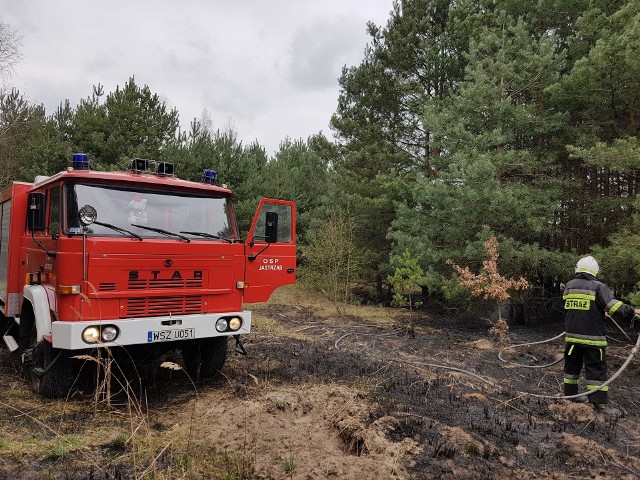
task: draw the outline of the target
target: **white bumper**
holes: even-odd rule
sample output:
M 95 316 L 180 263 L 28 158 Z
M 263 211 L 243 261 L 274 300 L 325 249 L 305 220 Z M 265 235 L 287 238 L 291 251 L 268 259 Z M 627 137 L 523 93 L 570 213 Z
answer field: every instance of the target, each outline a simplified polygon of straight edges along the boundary
M 176 316 L 135 318 L 97 321 L 52 321 L 52 347 L 67 350 L 76 350 L 97 347 L 107 347 L 159 343 L 174 342 L 187 339 L 207 338 L 249 333 L 251 328 L 251 311 L 246 311 L 215 314 L 203 314 Z M 115 341 L 89 344 L 82 340 L 82 333 L 85 328 L 92 326 L 105 326 L 114 324 L 119 330 L 119 334 Z M 232 317 L 234 316 L 242 318 L 242 325 L 240 329 L 234 332 L 218 332 L 215 327 L 216 321 L 222 317 Z

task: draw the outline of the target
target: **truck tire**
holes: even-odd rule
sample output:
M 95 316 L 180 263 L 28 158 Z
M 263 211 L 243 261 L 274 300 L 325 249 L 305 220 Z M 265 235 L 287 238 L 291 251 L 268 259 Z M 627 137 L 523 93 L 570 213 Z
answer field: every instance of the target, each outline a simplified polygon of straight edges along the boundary
M 55 349 L 48 343 L 44 341 L 35 342 L 35 325 L 33 331 L 31 348 L 32 354 L 32 362 L 30 370 L 32 390 L 36 393 L 47 398 L 57 398 L 66 397 L 73 386 L 74 379 L 69 351 Z
M 192 379 L 202 379 L 212 377 L 222 369 L 226 360 L 228 349 L 228 337 L 224 336 L 212 338 L 196 340 L 186 343 L 182 350 L 182 355 L 186 370 Z

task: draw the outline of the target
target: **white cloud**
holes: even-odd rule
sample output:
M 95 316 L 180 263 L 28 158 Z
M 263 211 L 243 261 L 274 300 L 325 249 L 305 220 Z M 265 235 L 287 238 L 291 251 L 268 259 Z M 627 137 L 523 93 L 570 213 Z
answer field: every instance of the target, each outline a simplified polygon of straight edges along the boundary
M 348 17 L 339 16 L 329 19 L 320 19 L 314 23 L 296 31 L 292 38 L 291 76 L 296 85 L 302 88 L 328 88 L 335 89 L 337 79 L 344 65 L 358 62 L 362 55 L 365 45 L 362 41 L 364 25 L 358 30 L 354 29 L 354 20 Z
M 327 135 L 330 116 L 335 111 L 338 94 L 338 80 L 343 64 L 357 65 L 367 44 L 366 23 L 386 24 L 393 0 L 331 0 L 323 1 L 247 0 L 236 2 L 195 0 L 180 2 L 165 0 L 117 0 L 110 2 L 59 0 L 31 0 L 27 2 L 5 2 L 1 18 L 23 36 L 23 61 L 17 67 L 12 81 L 32 102 L 43 103 L 50 113 L 66 98 L 75 106 L 79 100 L 91 95 L 93 85 L 101 83 L 108 93 L 134 75 L 138 84 L 146 84 L 178 111 L 184 128 L 206 108 L 214 123 L 214 128 L 223 128 L 231 121 L 240 137 L 246 144 L 256 139 L 271 154 L 285 137 L 306 138 L 323 129 Z

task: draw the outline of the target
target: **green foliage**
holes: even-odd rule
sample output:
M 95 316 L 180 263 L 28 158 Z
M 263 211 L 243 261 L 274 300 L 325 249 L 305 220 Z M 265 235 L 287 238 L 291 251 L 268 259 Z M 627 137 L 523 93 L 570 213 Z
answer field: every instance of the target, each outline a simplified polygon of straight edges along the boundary
M 132 77 L 123 88 L 118 87 L 102 101 L 104 94 L 102 86 L 95 86 L 91 97 L 82 100 L 75 109 L 71 108 L 69 101 L 65 100 L 51 116 L 47 116 L 43 107 L 31 105 L 15 90 L 0 94 L 0 172 L 5 184 L 10 179 L 32 181 L 36 175 L 51 175 L 63 169 L 68 163 L 72 152 L 80 151 L 90 154 L 92 168 L 101 169 L 124 168 L 128 160 L 135 157 L 159 159 L 163 150 L 175 142 L 178 120 L 177 110 L 169 111 L 163 101 L 146 86 L 138 87 Z
M 601 266 L 600 277 L 614 290 L 621 293 L 629 293 L 627 299 L 635 305 L 640 304 L 640 251 L 638 247 L 640 243 L 640 213 L 635 213 L 632 217 L 630 222 L 624 225 L 621 230 L 612 234 L 609 238 L 610 244 L 605 247 L 597 246 L 593 249 L 593 255 L 598 259 Z M 634 205 L 636 212 L 640 211 L 640 199 L 636 198 Z
M 168 109 L 164 101 L 147 86 L 139 87 L 132 76 L 123 87 L 117 86 L 115 91 L 107 94 L 103 102 L 104 89 L 101 85 L 94 86 L 92 96 L 82 100 L 77 107 L 70 124 L 70 138 L 77 150 L 89 153 L 94 161 L 93 165 L 108 169 L 126 167 L 129 159 L 138 158 L 158 159 L 163 148 L 176 140 L 179 119 L 177 111 Z
M 301 280 L 310 287 L 324 293 L 336 306 L 339 313 L 343 314 L 342 305 L 351 301 L 354 278 L 354 273 L 357 269 L 361 258 L 355 243 L 353 221 L 350 212 L 337 210 L 332 212 L 328 218 L 308 233 L 308 244 L 305 248 L 302 258 L 302 269 L 300 273 Z
M 603 262 L 603 277 L 623 295 L 640 288 L 640 259 L 636 254 L 640 182 L 640 56 L 640 3 L 636 0 L 540 0 L 532 3 L 513 0 L 396 0 L 386 25 L 368 24 L 369 41 L 361 64 L 344 67 L 339 77 L 340 93 L 331 124 L 337 144 L 318 134 L 301 141 L 285 138 L 272 158 L 259 144 L 243 145 L 234 130 L 215 129 L 206 112 L 184 132 L 178 130 L 178 114 L 146 86 L 138 87 L 133 77 L 110 93 L 99 84 L 74 108 L 65 100 L 52 115 L 26 101 L 16 90 L 0 93 L 0 181 L 27 180 L 63 169 L 73 151 L 89 152 L 94 168 L 116 169 L 134 156 L 171 161 L 181 177 L 199 181 L 204 168 L 218 171 L 219 181 L 234 191 L 237 216 L 242 233 L 247 231 L 260 196 L 291 199 L 298 203 L 298 238 L 303 260 L 302 278 L 324 291 L 335 301 L 351 300 L 354 293 L 373 301 L 389 300 L 402 283 L 397 276 L 398 261 L 409 262 L 429 296 L 466 309 L 470 296 L 455 283 L 446 259 L 476 268 L 483 260 L 483 242 L 495 234 L 501 244 L 500 271 L 511 277 L 526 276 L 532 287 L 517 300 L 530 310 L 558 294 L 579 254 L 592 251 Z
M 513 275 L 523 272 L 515 266 L 528 263 L 525 256 L 534 254 L 552 233 L 550 221 L 558 204 L 562 184 L 559 180 L 539 173 L 553 168 L 547 152 L 539 147 L 561 126 L 563 115 L 540 108 L 536 103 L 544 101 L 544 87 L 558 79 L 563 66 L 562 56 L 556 52 L 557 39 L 547 34 L 535 39 L 524 19 L 513 20 L 504 12 L 496 12 L 494 16 L 482 26 L 477 40 L 470 42 L 466 75 L 459 88 L 445 100 L 428 105 L 424 121 L 442 151 L 434 163 L 439 169 L 436 175 L 422 175 L 417 177 L 411 204 L 399 206 L 391 235 L 397 243 L 397 249 L 408 249 L 421 259 L 421 264 L 430 270 L 431 288 L 443 291 L 445 297 L 458 297 L 459 293 L 451 292 L 450 273 L 443 264 L 448 258 L 463 262 L 480 262 L 481 243 L 492 235 L 498 234 L 512 249 L 503 256 L 501 269 Z M 558 274 L 551 269 L 546 275 Z
M 287 474 L 291 473 L 296 469 L 297 465 L 294 459 L 292 458 L 285 458 L 282 463 L 283 469 Z
M 392 287 L 393 295 L 392 305 L 400 307 L 408 306 L 409 310 L 421 306 L 422 302 L 414 302 L 412 299 L 412 294 L 421 291 L 421 286 L 425 284 L 425 274 L 419 264 L 417 259 L 410 254 L 408 250 L 405 250 L 402 255 L 395 260 L 395 270 L 393 275 L 388 277 L 388 281 Z
M 567 148 L 570 154 L 570 158 L 579 159 L 588 165 L 598 167 L 603 167 L 616 172 L 625 172 L 640 169 L 640 150 L 637 137 L 627 137 L 623 138 L 616 138 L 609 144 L 605 142 L 597 141 L 592 147 L 568 145 Z
M 459 311 L 468 311 L 472 304 L 472 297 L 469 291 L 460 286 L 453 274 L 448 278 L 438 276 L 437 280 L 430 282 L 433 290 L 437 297 L 441 298 L 445 305 Z
M 119 434 L 111 440 L 108 444 L 109 447 L 113 449 L 119 450 L 123 450 L 126 448 L 128 441 L 128 435 L 124 434 Z
M 54 120 L 46 117 L 43 107 L 30 105 L 18 91 L 14 89 L 0 94 L 0 184 L 3 185 L 15 180 L 32 182 L 36 175 L 42 175 L 62 168 L 61 161 L 64 157 L 69 158 L 70 146 L 65 140 Z
M 479 454 L 479 449 L 476 443 L 470 441 L 466 443 L 464 448 L 465 454 L 470 455 L 474 455 L 474 456 Z
M 328 160 L 325 155 L 329 152 L 325 149 L 331 148 L 324 137 L 319 134 L 306 141 L 285 139 L 280 145 L 279 149 L 275 156 L 265 167 L 263 177 L 263 191 L 265 196 L 283 199 L 295 200 L 297 205 L 297 230 L 299 238 L 304 238 L 305 234 L 311 223 L 313 217 L 321 206 L 324 196 L 328 189 Z
M 640 64 L 635 53 L 640 43 L 640 6 L 637 1 L 618 2 L 592 2 L 577 23 L 574 37 L 569 39 L 579 52 L 569 70 L 559 81 L 547 89 L 551 103 L 555 109 L 568 111 L 568 120 L 560 137 L 567 147 L 567 151 L 558 155 L 563 175 L 572 182 L 563 193 L 558 226 L 574 238 L 567 244 L 579 252 L 589 251 L 594 245 L 605 245 L 608 236 L 620 228 L 633 212 L 633 197 L 638 189 L 637 145 L 633 138 L 637 137 L 640 100 L 637 87 Z M 586 227 L 589 231 L 589 235 L 579 235 Z
M 448 62 L 433 62 L 447 41 L 447 24 L 449 1 L 397 2 L 386 29 L 369 24 L 371 45 L 367 48 L 363 62 L 358 67 L 344 68 L 340 80 L 341 91 L 336 112 L 332 118 L 332 126 L 343 143 L 340 157 L 334 162 L 336 190 L 331 202 L 350 210 L 356 220 L 354 225 L 358 248 L 363 254 L 363 262 L 358 277 L 374 299 L 383 299 L 388 291 L 386 282 L 393 269 L 389 265 L 392 246 L 387 234 L 395 215 L 395 202 L 407 200 L 396 196 L 404 189 L 389 188 L 389 177 L 398 182 L 406 182 L 405 175 L 412 176 L 414 169 L 428 170 L 432 153 L 428 135 L 421 124 L 420 117 L 426 99 L 443 94 L 450 86 L 450 68 L 459 72 L 460 56 L 453 50 Z
M 32 110 L 28 105 L 23 96 L 15 88 L 9 92 L 0 92 L 0 182 L 3 186 L 9 183 L 14 179 L 19 176 L 19 168 L 21 153 L 20 149 L 27 138 L 26 129 Z
M 63 437 L 62 437 L 57 441 L 49 446 L 47 449 L 47 458 L 54 460 L 61 460 L 69 453 L 82 447 L 83 443 L 77 436 L 73 435 L 68 435 Z
M 636 53 L 640 47 L 640 5 L 635 1 L 629 1 L 618 10 L 608 13 L 596 8 L 589 11 L 591 23 L 584 22 L 580 24 L 583 29 L 587 29 L 595 42 L 590 45 L 584 56 L 576 60 L 570 73 L 551 89 L 555 100 L 572 113 L 572 120 L 580 122 L 578 126 L 587 136 L 610 142 L 619 137 L 636 133 L 635 122 L 632 117 L 640 105 L 640 94 L 636 87 L 640 70 L 640 62 Z
M 355 214 L 358 246 L 375 267 L 358 273 L 372 282 L 390 268 L 386 260 L 408 250 L 426 272 L 426 285 L 432 295 L 461 300 L 442 264 L 446 258 L 467 262 L 479 261 L 478 248 L 489 235 L 497 234 L 503 247 L 501 270 L 512 276 L 525 275 L 533 283 L 525 301 L 540 301 L 559 292 L 560 284 L 570 273 L 576 254 L 607 243 L 610 234 L 617 231 L 637 208 L 631 200 L 638 190 L 640 159 L 637 141 L 640 113 L 637 52 L 640 35 L 640 5 L 635 1 L 544 0 L 535 4 L 504 0 L 498 2 L 406 0 L 397 2 L 385 28 L 369 25 L 371 41 L 362 64 L 342 70 L 340 99 L 332 124 L 343 144 L 342 157 L 335 165 L 340 193 L 334 201 L 347 203 Z M 619 257 L 633 258 L 624 246 L 637 240 L 611 236 Z M 623 290 L 638 280 L 637 273 L 619 273 Z

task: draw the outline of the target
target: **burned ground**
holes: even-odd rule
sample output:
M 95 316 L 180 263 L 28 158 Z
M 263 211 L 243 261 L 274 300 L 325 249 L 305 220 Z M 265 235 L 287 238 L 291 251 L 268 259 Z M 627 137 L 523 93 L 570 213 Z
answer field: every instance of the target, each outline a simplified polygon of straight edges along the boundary
M 390 309 L 354 307 L 340 317 L 326 305 L 297 293 L 274 298 L 272 303 L 255 307 L 253 332 L 246 341 L 247 357 L 232 353 L 220 377 L 193 386 L 183 371 L 160 367 L 147 372 L 144 387 L 124 396 L 113 382 L 110 400 L 78 394 L 65 401 L 46 401 L 31 395 L 17 365 L 7 360 L 8 353 L 3 349 L 0 376 L 1 427 L 0 448 L 0 478 L 103 479 L 154 478 L 244 478 L 249 479 L 306 478 L 469 478 L 640 478 L 640 409 L 639 362 L 635 360 L 610 388 L 611 405 L 624 412 L 620 418 L 594 413 L 588 405 L 532 397 L 522 392 L 556 395 L 562 388 L 562 363 L 546 369 L 523 369 L 498 360 L 499 338 L 487 332 L 492 323 L 479 317 L 408 313 Z M 545 364 L 561 357 L 562 340 L 506 352 L 505 357 L 520 363 Z M 535 327 L 511 327 L 506 339 L 511 345 L 554 337 L 563 329 L 559 324 Z M 631 349 L 613 331 L 608 354 L 611 374 L 621 365 Z M 177 368 L 178 358 L 169 356 L 167 366 Z

